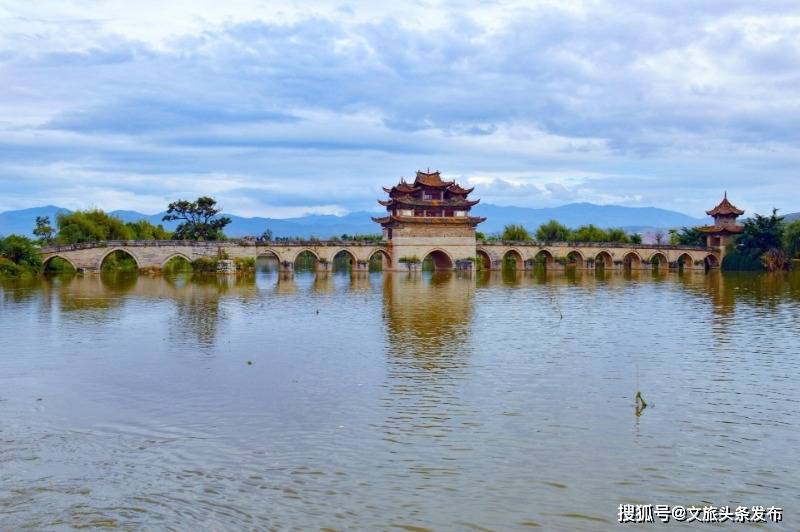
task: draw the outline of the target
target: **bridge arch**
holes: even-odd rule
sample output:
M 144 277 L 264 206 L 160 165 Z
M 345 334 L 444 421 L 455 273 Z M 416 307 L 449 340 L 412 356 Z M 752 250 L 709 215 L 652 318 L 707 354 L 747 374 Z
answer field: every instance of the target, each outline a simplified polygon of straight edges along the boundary
M 709 253 L 703 259 L 706 269 L 714 269 L 719 268 L 720 262 L 716 255 Z
M 666 270 L 669 266 L 669 262 L 665 254 L 659 251 L 656 251 L 649 256 L 648 262 L 654 266 L 658 269 L 662 271 Z
M 43 271 L 47 266 L 53 259 L 58 258 L 67 262 L 76 272 L 78 269 L 74 262 L 65 255 L 57 254 L 53 254 L 43 260 L 42 267 Z
M 682 269 L 687 269 L 692 268 L 694 264 L 694 260 L 692 256 L 688 253 L 682 253 L 677 260 L 678 267 Z
M 312 249 L 308 247 L 304 247 L 298 249 L 291 259 L 291 262 L 296 262 L 296 261 L 300 255 L 306 252 L 314 256 L 317 261 L 321 260 L 319 254 Z
M 635 251 L 629 251 L 623 258 L 623 262 L 626 269 L 640 269 L 643 261 L 640 255 Z
M 490 254 L 484 249 L 478 248 L 476 251 L 477 258 L 480 263 L 481 269 L 486 270 L 490 270 L 492 267 L 492 259 Z
M 191 264 L 192 260 L 189 256 L 184 253 L 180 252 L 175 252 L 166 257 L 161 263 L 161 267 L 162 269 L 172 260 L 176 258 L 181 258 Z
M 547 249 L 541 249 L 535 254 L 533 258 L 535 263 L 544 264 L 547 268 L 552 267 L 554 260 L 554 253 Z
M 611 252 L 607 250 L 601 250 L 595 257 L 595 267 L 607 269 L 612 269 L 614 264 L 613 263 L 613 256 Z
M 452 270 L 454 266 L 454 262 L 451 256 L 446 252 L 437 248 L 431 250 L 426 253 L 423 259 L 423 263 L 429 256 L 432 259 L 434 270 Z
M 574 266 L 579 269 L 583 268 L 585 264 L 585 259 L 583 253 L 576 249 L 573 249 L 568 252 L 566 257 L 569 265 Z
M 271 248 L 267 248 L 263 249 L 257 251 L 256 259 L 261 258 L 265 258 L 267 259 L 272 258 L 278 261 L 280 264 L 283 260 L 279 253 L 275 250 Z
M 508 264 L 513 260 L 514 269 L 522 269 L 524 265 L 524 261 L 522 253 L 516 248 L 513 248 L 506 250 L 502 257 L 502 264 L 504 268 Z
M 378 248 L 369 253 L 367 262 L 371 264 L 376 255 L 379 255 L 381 258 L 381 265 L 383 270 L 387 270 L 391 269 L 392 265 L 391 255 L 384 249 Z
M 108 257 L 113 254 L 117 252 L 122 252 L 126 254 L 132 258 L 136 265 L 137 269 L 141 269 L 142 268 L 140 259 L 130 250 L 124 247 L 114 247 L 102 254 L 98 262 L 96 267 L 98 271 L 102 269 L 103 264 Z
M 339 256 L 343 254 L 348 257 L 349 263 L 349 268 L 352 270 L 356 269 L 358 260 L 354 252 L 346 248 L 341 247 L 335 250 L 331 253 L 330 258 L 330 268 L 333 269 L 335 260 Z

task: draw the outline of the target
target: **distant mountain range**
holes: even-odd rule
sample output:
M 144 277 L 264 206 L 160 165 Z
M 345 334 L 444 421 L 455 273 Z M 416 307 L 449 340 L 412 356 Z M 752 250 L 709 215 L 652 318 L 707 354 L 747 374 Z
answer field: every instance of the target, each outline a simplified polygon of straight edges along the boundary
M 539 209 L 479 204 L 471 211 L 477 216 L 487 217 L 487 221 L 479 226 L 480 230 L 488 234 L 500 232 L 506 224 L 521 224 L 532 231 L 545 222 L 554 219 L 570 227 L 591 223 L 601 227 L 622 227 L 629 231 L 641 232 L 706 224 L 709 220 L 695 218 L 673 211 L 651 207 L 629 207 L 583 203 L 574 203 L 557 207 Z M 323 238 L 335 235 L 362 233 L 378 233 L 380 227 L 370 219 L 380 213 L 361 211 L 342 216 L 326 215 L 309 215 L 295 218 L 279 219 L 256 217 L 244 217 L 225 213 L 233 222 L 224 229 L 227 235 L 235 237 L 250 235 L 259 235 L 268 227 L 275 236 L 315 236 Z M 37 216 L 49 216 L 54 224 L 58 212 L 71 212 L 58 206 L 45 206 L 0 213 L 0 235 L 15 234 L 30 235 Z M 162 222 L 163 213 L 149 215 L 133 211 L 118 210 L 109 213 L 127 222 L 145 219 L 155 224 L 162 224 L 172 230 L 177 224 L 173 222 Z

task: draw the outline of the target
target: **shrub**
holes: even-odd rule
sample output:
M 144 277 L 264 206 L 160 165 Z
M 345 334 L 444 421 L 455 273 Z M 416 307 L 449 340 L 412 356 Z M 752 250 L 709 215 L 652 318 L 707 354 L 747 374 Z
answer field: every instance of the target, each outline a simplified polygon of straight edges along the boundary
M 23 267 L 4 257 L 0 257 L 0 275 L 11 276 L 16 276 L 27 271 Z
M 42 267 L 42 262 L 39 254 L 39 250 L 34 241 L 26 237 L 18 235 L 9 235 L 8 237 L 0 238 L 0 257 L 19 267 L 19 271 L 12 266 L 6 265 L 4 269 L 7 275 L 15 275 L 24 271 L 39 272 Z
M 725 271 L 764 271 L 764 266 L 761 261 L 758 254 L 752 254 L 737 250 L 726 255 L 723 260 L 720 268 Z
M 208 257 L 200 257 L 192 261 L 192 269 L 197 272 L 202 273 L 206 273 L 217 272 L 218 260 Z
M 234 259 L 234 261 L 237 270 L 248 272 L 255 271 L 256 263 L 256 259 L 253 257 L 238 257 Z

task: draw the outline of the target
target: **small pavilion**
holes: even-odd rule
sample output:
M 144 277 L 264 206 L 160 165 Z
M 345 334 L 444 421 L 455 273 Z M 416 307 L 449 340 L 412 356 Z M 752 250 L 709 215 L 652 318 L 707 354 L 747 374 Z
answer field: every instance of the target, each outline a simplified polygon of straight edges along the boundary
M 739 209 L 730 202 L 727 197 L 727 193 L 725 193 L 723 200 L 711 210 L 706 211 L 708 215 L 712 216 L 714 220 L 714 225 L 699 227 L 698 230 L 705 234 L 707 238 L 707 246 L 720 249 L 721 256 L 724 256 L 726 247 L 730 244 L 735 236 L 743 232 L 744 226 L 737 224 L 736 219 L 744 213 L 744 210 Z

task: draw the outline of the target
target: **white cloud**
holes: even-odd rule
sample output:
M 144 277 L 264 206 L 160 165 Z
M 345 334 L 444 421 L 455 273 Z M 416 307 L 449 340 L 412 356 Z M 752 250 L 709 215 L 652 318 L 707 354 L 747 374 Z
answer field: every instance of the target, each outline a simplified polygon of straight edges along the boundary
M 78 208 L 80 202 L 110 209 L 123 206 L 154 212 L 178 196 L 214 193 L 227 211 L 276 216 L 309 212 L 330 213 L 372 208 L 381 186 L 428 165 L 477 185 L 485 202 L 538 206 L 574 201 L 663 206 L 699 216 L 726 187 L 737 202 L 762 212 L 774 206 L 800 211 L 797 179 L 800 106 L 800 5 L 780 0 L 761 2 L 699 0 L 689 3 L 636 4 L 598 1 L 353 3 L 232 1 L 154 2 L 44 2 L 0 6 L 5 31 L 0 35 L 0 81 L 6 90 L 0 101 L 0 209 L 47 202 Z

